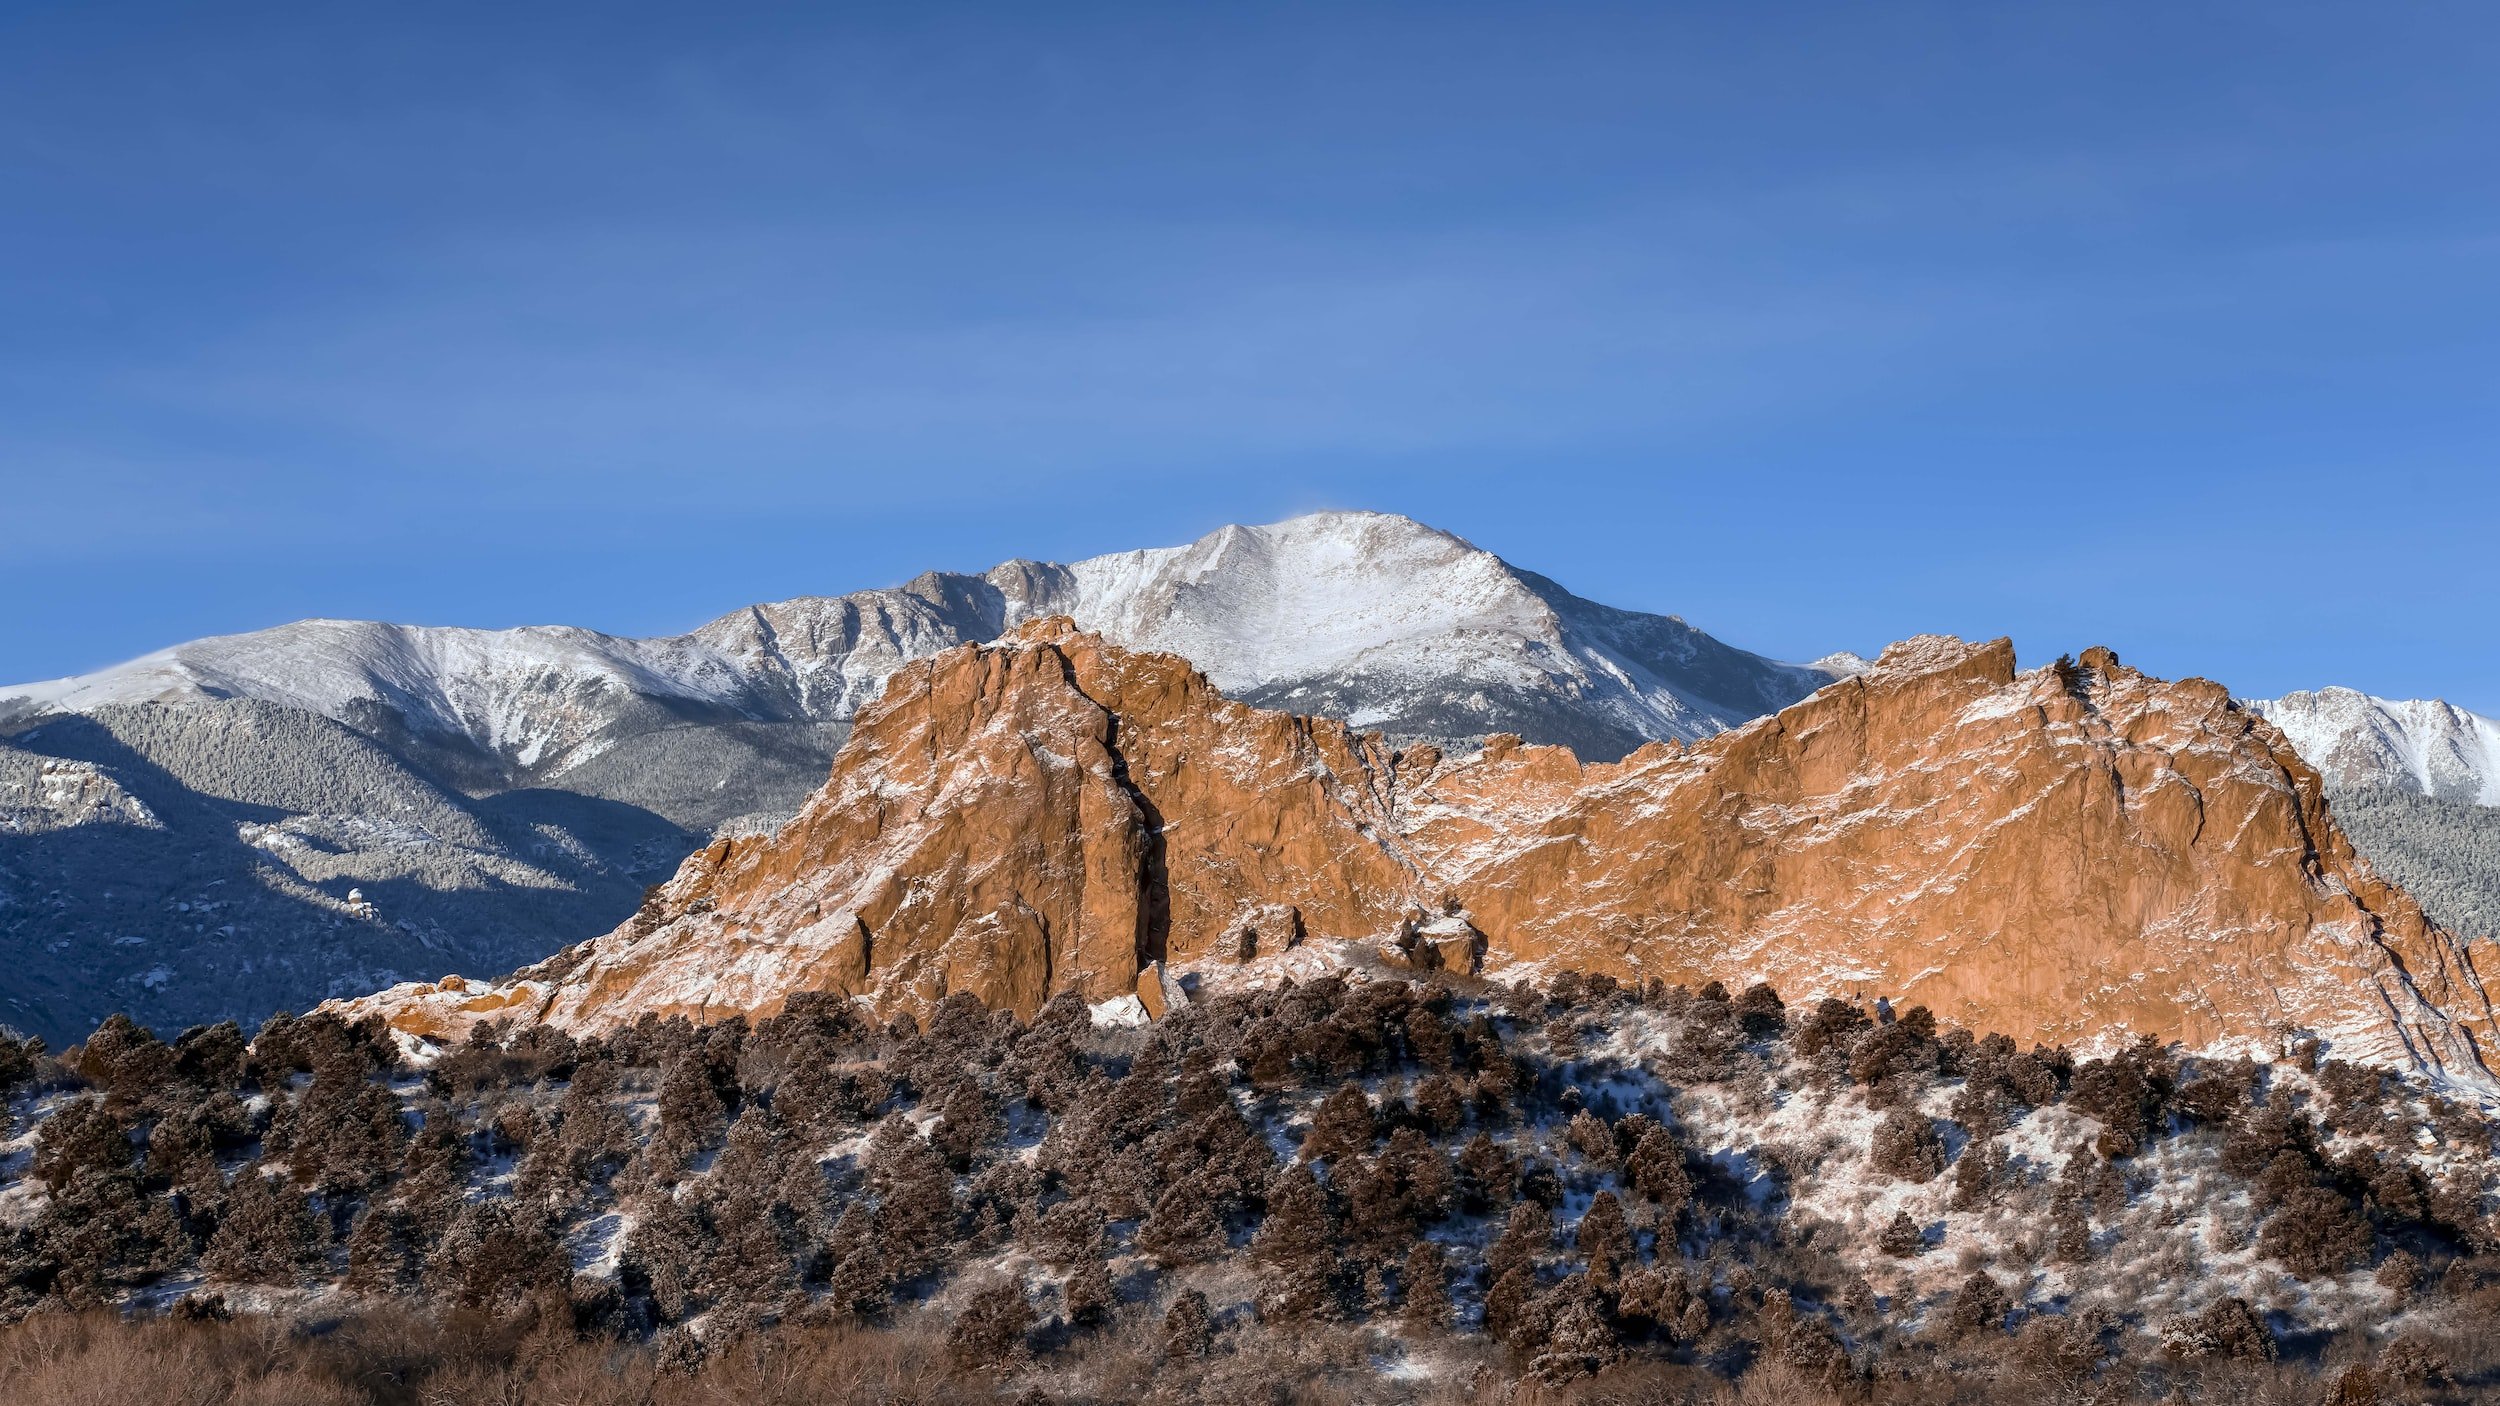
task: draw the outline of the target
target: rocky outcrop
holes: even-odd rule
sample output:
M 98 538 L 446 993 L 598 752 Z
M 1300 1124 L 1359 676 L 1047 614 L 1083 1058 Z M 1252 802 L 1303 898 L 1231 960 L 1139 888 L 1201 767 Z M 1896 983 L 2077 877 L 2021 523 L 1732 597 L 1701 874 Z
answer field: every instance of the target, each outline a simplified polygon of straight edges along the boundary
M 1766 979 L 1787 993 L 1840 992 L 1921 1001 L 1949 1020 L 2031 1039 L 2074 1042 L 2126 1030 L 2206 1045 L 2306 1028 L 2334 1038 L 2341 1053 L 2480 1075 L 2492 1010 L 2465 948 L 2360 860 L 2326 811 L 2319 781 L 2274 728 L 2207 681 L 2162 682 L 2125 667 L 2106 649 L 2017 674 L 2010 644 L 1925 637 L 1895 646 L 1869 671 L 1750 726 L 1691 748 L 1653 745 L 1615 765 L 1583 767 L 1557 749 L 1498 747 L 1409 783 L 1405 839 L 1466 902 L 1496 951 L 1633 977 Z
M 579 1029 L 626 1023 L 644 1011 L 700 1017 L 772 1009 L 793 990 L 835 990 L 913 1009 L 959 990 L 1028 1015 L 1063 988 L 1097 1002 L 1134 994 L 1151 963 L 1205 958 L 1250 915 L 1289 905 L 1301 930 L 1346 938 L 1385 933 L 1419 901 L 1425 876 L 1397 845 L 1391 824 L 1392 756 L 1375 736 L 1228 701 L 1180 658 L 1115 649 L 1055 618 L 1029 624 L 1001 645 L 963 647 L 905 667 L 859 721 L 825 788 L 775 836 L 721 841 L 691 859 L 631 924 L 522 973 L 541 1018 Z M 405 1029 L 456 1028 L 476 993 L 402 988 L 381 1001 Z
M 1924 1002 L 1948 1019 L 2029 1039 L 2081 1042 L 2144 1032 L 2204 1045 L 2317 1031 L 2346 1053 L 2481 1078 L 2493 1013 L 2465 949 L 2357 858 L 2327 813 L 2319 782 L 2273 727 L 2203 680 L 2167 684 L 2126 668 L 2104 649 L 2018 674 L 2009 644 L 1922 637 L 1779 714 L 1697 744 L 1654 743 L 1611 765 L 1500 737 L 1472 756 L 1390 752 L 1375 735 L 1227 701 L 1181 659 L 1114 648 L 1058 619 L 906 667 L 861 722 L 823 791 L 777 836 L 722 842 L 692 859 L 632 923 L 496 987 L 502 1004 L 575 1029 L 606 1029 L 650 1011 L 707 1017 L 769 1010 L 797 989 L 841 990 L 889 1009 L 916 1009 L 959 989 L 1027 1014 L 1060 989 L 1097 1001 L 1178 990 L 1156 965 L 1253 956 L 1271 932 L 1377 941 L 1384 955 L 1419 966 L 1571 967 L 1680 982 L 1770 980 L 1788 995 L 1855 994 Z M 416 1033 L 456 1031 L 484 993 L 409 986 L 359 1004 Z

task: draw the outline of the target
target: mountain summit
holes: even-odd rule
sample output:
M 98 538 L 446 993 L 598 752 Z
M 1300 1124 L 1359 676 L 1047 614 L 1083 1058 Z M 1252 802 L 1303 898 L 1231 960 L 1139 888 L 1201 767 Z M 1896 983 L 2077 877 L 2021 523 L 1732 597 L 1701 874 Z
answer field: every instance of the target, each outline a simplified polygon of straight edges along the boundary
M 2336 686 L 2247 703 L 2279 726 L 2331 785 L 2341 788 L 2377 788 L 2484 806 L 2500 806 L 2500 722 L 2440 700 L 2389 700 Z
M 423 756 L 470 789 L 555 784 L 605 795 L 620 753 L 638 757 L 637 739 L 708 723 L 743 731 L 753 746 L 757 728 L 846 724 L 902 663 L 959 644 L 994 638 L 1028 619 L 1063 614 L 1121 644 L 1183 654 L 1241 699 L 1333 716 L 1401 736 L 1461 740 L 1503 731 L 1612 759 L 1655 737 L 1704 737 L 1792 702 L 1856 666 L 1852 655 L 1787 665 L 1728 646 L 1677 618 L 1603 607 L 1449 534 L 1395 514 L 1326 511 L 1267 526 L 1228 526 L 1185 546 L 1124 552 L 1066 564 L 1013 560 L 976 575 L 932 572 L 899 587 L 751 606 L 677 637 L 633 640 L 564 626 L 481 630 L 318 620 L 187 643 L 96 674 L 0 689 L 0 713 L 90 712 L 104 706 L 242 697 L 316 712 Z M 687 824 L 720 819 L 715 805 L 687 801 L 653 807 Z

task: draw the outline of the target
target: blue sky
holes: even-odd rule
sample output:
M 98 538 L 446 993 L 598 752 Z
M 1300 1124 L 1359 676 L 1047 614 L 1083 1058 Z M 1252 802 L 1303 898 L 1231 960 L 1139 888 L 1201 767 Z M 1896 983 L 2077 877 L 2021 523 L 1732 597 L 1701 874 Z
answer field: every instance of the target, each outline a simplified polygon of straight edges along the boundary
M 2482 5 L 1440 5 L 1421 6 L 9 6 L 0 32 L 0 680 L 81 671 L 181 639 L 315 614 L 490 625 L 559 621 L 633 633 L 674 631 L 751 600 L 889 584 L 921 570 L 1184 541 L 1218 524 L 1341 505 L 1409 512 L 1612 603 L 1678 612 L 1736 644 L 1797 658 L 1928 630 L 2012 635 L 2031 660 L 2105 641 L 2142 666 L 2262 693 L 2335 682 L 2500 711 L 2500 471 L 2500 14 Z

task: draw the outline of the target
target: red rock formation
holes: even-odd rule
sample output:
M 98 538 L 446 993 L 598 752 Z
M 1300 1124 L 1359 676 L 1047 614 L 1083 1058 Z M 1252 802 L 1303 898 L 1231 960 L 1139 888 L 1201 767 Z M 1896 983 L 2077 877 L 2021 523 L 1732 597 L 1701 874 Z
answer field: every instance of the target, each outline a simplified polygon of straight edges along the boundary
M 2199 1045 L 2302 1027 L 2332 1036 L 2344 1053 L 2478 1073 L 2493 1014 L 2464 948 L 2358 858 L 2326 812 L 2318 780 L 2276 731 L 2206 680 L 2165 683 L 2124 667 L 2106 650 L 2017 675 L 2010 645 L 1927 637 L 1894 646 L 1867 675 L 1837 683 L 1779 714 L 1689 749 L 1650 747 L 1615 765 L 1582 768 L 1556 749 L 1499 749 L 1408 783 L 1407 839 L 1459 893 L 1496 950 L 1635 977 L 1767 979 L 1786 993 L 1853 992 L 1924 1002 L 1946 1019 L 2027 1039 L 2076 1042 L 2110 1031 L 2149 1032 Z
M 632 923 L 526 971 L 515 980 L 542 1018 L 579 1029 L 626 1023 L 645 1011 L 703 1017 L 774 1009 L 792 990 L 833 989 L 913 1009 L 959 989 L 1028 1015 L 1061 988 L 1099 1001 L 1136 993 L 1146 963 L 1195 960 L 1265 907 L 1290 905 L 1310 932 L 1356 938 L 1390 930 L 1421 891 L 1420 874 L 1387 840 L 1390 752 L 1341 726 L 1224 701 L 1197 671 L 1173 656 L 1120 651 L 1055 619 L 1032 623 L 1000 645 L 962 647 L 904 667 L 859 721 L 826 786 L 774 837 L 721 841 L 689 860 Z M 481 993 L 409 994 L 383 998 L 401 1027 L 430 1035 L 460 1028 Z
M 2358 1057 L 2415 1061 L 2479 1079 L 2493 1012 L 2464 948 L 2359 860 L 2326 813 L 2318 782 L 2274 729 L 2208 682 L 2163 683 L 2121 666 L 2106 650 L 2018 675 L 2009 645 L 1922 637 L 1782 713 L 1692 747 L 1656 744 L 1608 766 L 1500 739 L 1472 758 L 1391 754 L 1376 736 L 1226 701 L 1180 659 L 1110 647 L 1048 620 L 995 645 L 961 648 L 905 668 L 861 720 L 824 790 L 777 836 L 719 843 L 690 861 L 632 923 L 491 988 L 404 987 L 360 1003 L 416 1034 L 448 1035 L 482 1014 L 526 1011 L 577 1030 L 613 1027 L 644 1013 L 769 1012 L 793 990 L 831 988 L 910 1010 L 958 989 L 1028 1014 L 1062 988 L 1098 1001 L 1137 991 L 1150 963 L 1240 958 L 1246 929 L 1397 942 L 1410 960 L 1565 966 L 1683 982 L 1770 980 L 1791 997 L 1853 992 L 1926 1002 L 1946 1018 L 2026 1039 L 2078 1041 L 2139 1031 L 2204 1044 L 2314 1029 Z

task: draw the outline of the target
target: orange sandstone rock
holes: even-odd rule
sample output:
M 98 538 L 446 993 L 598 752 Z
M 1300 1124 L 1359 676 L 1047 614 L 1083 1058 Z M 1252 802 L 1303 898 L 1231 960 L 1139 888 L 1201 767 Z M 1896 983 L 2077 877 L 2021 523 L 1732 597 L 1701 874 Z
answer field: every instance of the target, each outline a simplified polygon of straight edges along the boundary
M 1028 1015 L 1061 989 L 1098 1001 L 1169 989 L 1154 964 L 1240 958 L 1275 935 L 1380 939 L 1419 964 L 1572 967 L 1681 982 L 1769 980 L 1790 998 L 1851 993 L 1927 1003 L 1945 1018 L 2024 1039 L 2078 1042 L 2147 1033 L 2201 1045 L 2316 1030 L 2347 1054 L 2483 1079 L 2493 1011 L 2466 949 L 2358 858 L 2327 813 L 2318 781 L 2274 729 L 2206 681 L 2161 682 L 2124 667 L 2106 649 L 2018 674 L 2009 644 L 1923 636 L 1775 716 L 1691 746 L 1652 745 L 1609 765 L 1499 737 L 1473 757 L 1391 753 L 1375 735 L 1227 701 L 1181 659 L 1113 648 L 1055 618 L 905 667 L 859 723 L 824 789 L 776 836 L 719 842 L 693 857 L 627 925 L 515 976 L 493 1007 L 581 1030 L 612 1029 L 650 1011 L 706 1018 L 773 1011 L 794 990 L 841 990 L 889 1010 L 919 1010 L 955 990 Z M 348 1003 L 431 1039 L 456 1033 L 488 994 L 443 982 Z

